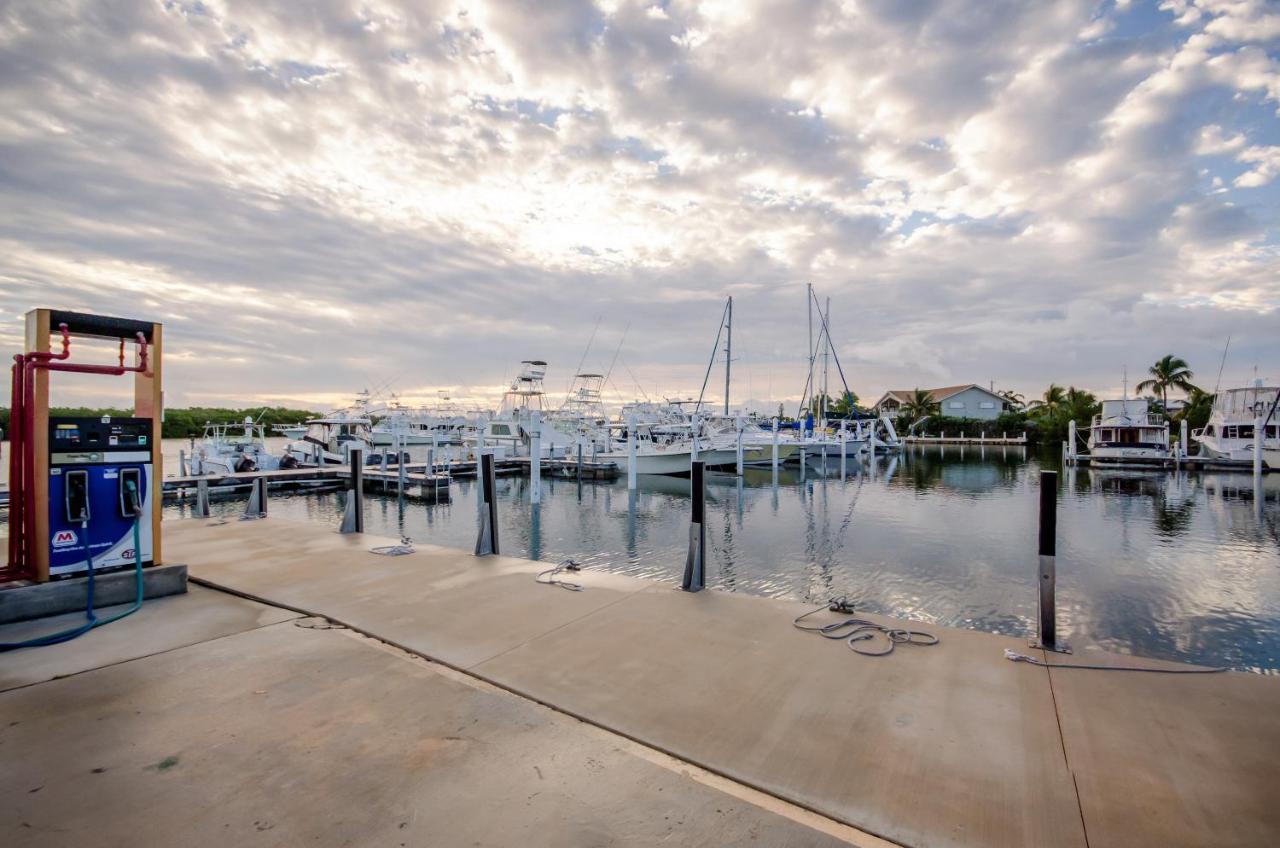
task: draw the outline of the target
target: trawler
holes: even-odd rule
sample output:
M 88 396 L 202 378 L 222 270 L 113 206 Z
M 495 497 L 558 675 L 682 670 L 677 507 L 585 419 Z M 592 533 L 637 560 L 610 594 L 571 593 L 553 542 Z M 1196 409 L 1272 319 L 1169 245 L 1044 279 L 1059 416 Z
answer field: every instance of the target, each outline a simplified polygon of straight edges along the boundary
M 1254 387 L 1231 389 L 1216 393 L 1210 418 L 1206 426 L 1193 432 L 1192 437 L 1199 445 L 1199 454 L 1210 458 L 1252 462 L 1255 448 L 1255 430 L 1258 418 L 1264 419 L 1262 463 L 1269 469 L 1280 470 L 1280 420 L 1277 416 L 1277 403 L 1280 399 L 1280 387 L 1261 385 L 1260 380 Z
M 1091 422 L 1087 442 L 1088 454 L 1094 462 L 1108 460 L 1127 461 L 1148 459 L 1161 460 L 1170 457 L 1168 421 L 1161 415 L 1152 412 L 1146 399 L 1126 399 L 1103 400 L 1101 411 Z

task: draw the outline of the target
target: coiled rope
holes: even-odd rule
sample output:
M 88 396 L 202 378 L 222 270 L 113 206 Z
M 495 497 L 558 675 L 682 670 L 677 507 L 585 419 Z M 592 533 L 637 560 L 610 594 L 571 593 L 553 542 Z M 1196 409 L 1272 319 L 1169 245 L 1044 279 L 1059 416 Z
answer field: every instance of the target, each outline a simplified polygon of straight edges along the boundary
M 585 587 L 578 583 L 557 579 L 556 575 L 565 572 L 579 572 L 582 567 L 571 558 L 565 560 L 556 566 L 543 571 L 536 575 L 535 580 L 539 583 L 556 586 L 571 591 L 583 591 Z
M 371 553 L 387 556 L 401 556 L 414 553 L 413 541 L 410 537 L 402 536 L 400 544 L 375 547 L 370 549 Z
M 898 645 L 929 646 L 939 644 L 938 636 L 922 631 L 889 627 L 869 620 L 851 617 L 821 625 L 802 623 L 811 616 L 823 611 L 851 614 L 855 612 L 854 604 L 844 596 L 840 596 L 793 619 L 793 626 L 803 631 L 816 633 L 824 638 L 844 640 L 850 649 L 859 655 L 877 657 L 890 655 Z M 884 639 L 883 646 L 877 649 L 874 644 L 880 638 Z M 864 641 L 873 644 L 863 645 Z

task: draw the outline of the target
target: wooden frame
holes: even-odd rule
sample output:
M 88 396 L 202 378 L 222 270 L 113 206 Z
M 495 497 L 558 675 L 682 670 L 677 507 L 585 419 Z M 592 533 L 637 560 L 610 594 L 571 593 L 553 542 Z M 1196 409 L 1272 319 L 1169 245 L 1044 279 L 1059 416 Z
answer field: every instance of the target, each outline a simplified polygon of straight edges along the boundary
M 162 564 L 161 535 L 163 468 L 162 439 L 163 404 L 162 377 L 162 324 L 152 322 L 148 350 L 150 374 L 135 373 L 133 392 L 134 416 L 153 419 L 153 442 L 150 447 L 152 463 L 151 491 L 152 499 L 153 565 Z M 44 369 L 33 369 L 33 431 L 28 435 L 33 441 L 35 456 L 35 474 L 30 483 L 31 501 L 35 506 L 35 540 L 28 540 L 31 563 L 36 579 L 41 582 L 48 582 L 50 559 L 48 547 L 44 542 L 49 536 L 48 436 L 49 418 L 50 372 Z M 41 308 L 29 311 L 25 317 L 25 344 L 27 352 L 51 352 L 53 343 L 52 310 Z M 79 337 L 115 338 L 79 333 Z

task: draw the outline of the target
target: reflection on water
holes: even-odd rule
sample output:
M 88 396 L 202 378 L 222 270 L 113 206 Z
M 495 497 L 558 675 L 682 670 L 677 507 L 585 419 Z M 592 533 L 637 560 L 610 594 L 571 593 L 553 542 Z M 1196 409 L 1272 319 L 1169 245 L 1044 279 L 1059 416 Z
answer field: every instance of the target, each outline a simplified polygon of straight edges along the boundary
M 749 469 L 742 481 L 731 475 L 709 475 L 707 490 L 707 584 L 726 590 L 811 601 L 845 593 L 865 610 L 1018 636 L 1031 633 L 1035 611 L 1038 480 L 1043 460 L 1019 448 L 933 447 L 912 448 L 899 457 L 878 459 L 873 467 L 849 460 L 843 478 L 838 460 L 817 461 L 802 469 Z M 1280 668 L 1280 474 L 1267 476 L 1258 488 L 1249 474 L 1114 471 L 1080 468 L 1060 474 L 1058 605 L 1063 632 L 1069 641 L 1140 655 L 1272 670 Z M 600 483 L 543 478 L 543 503 L 530 505 L 527 478 L 499 479 L 502 552 L 548 561 L 572 556 L 589 567 L 677 583 L 683 567 L 689 507 L 688 479 L 642 476 L 635 493 L 623 481 Z M 475 481 L 457 480 L 452 504 L 432 506 L 380 496 L 367 499 L 367 531 L 467 549 L 475 545 L 478 505 Z M 271 515 L 315 520 L 327 529 L 337 527 L 345 495 L 273 495 Z M 219 511 L 235 511 L 239 502 L 216 504 Z M 176 519 L 187 508 L 173 505 L 166 513 Z

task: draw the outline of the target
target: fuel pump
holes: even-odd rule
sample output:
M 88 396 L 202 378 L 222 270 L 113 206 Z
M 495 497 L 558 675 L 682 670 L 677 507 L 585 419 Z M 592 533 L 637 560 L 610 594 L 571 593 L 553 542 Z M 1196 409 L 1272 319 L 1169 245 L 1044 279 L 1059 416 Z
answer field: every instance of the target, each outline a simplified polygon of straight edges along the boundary
M 125 568 L 140 558 L 143 566 L 152 564 L 151 488 L 147 485 L 153 476 L 151 447 L 154 437 L 152 420 L 143 418 L 113 419 L 109 418 L 49 417 L 49 571 L 51 580 L 87 571 L 90 553 L 98 572 Z M 135 522 L 141 538 L 141 548 L 133 542 Z
M 61 642 L 135 611 L 143 602 L 143 567 L 160 562 L 159 518 L 162 470 L 159 440 L 162 409 L 159 324 L 39 308 L 26 314 L 27 352 L 14 357 L 11 411 L 9 545 L 8 565 L 0 569 L 0 581 L 20 579 L 39 582 L 83 576 L 87 579 L 88 604 L 85 625 L 20 644 L 0 644 L 0 650 Z M 126 418 L 64 417 L 49 415 L 49 379 L 54 371 L 132 378 L 134 416 Z M 135 570 L 136 600 L 131 608 L 109 619 L 98 619 L 93 612 L 95 573 L 128 568 Z M 112 365 L 71 359 L 74 336 L 118 341 L 118 361 Z M 50 342 L 57 338 L 59 351 Z

